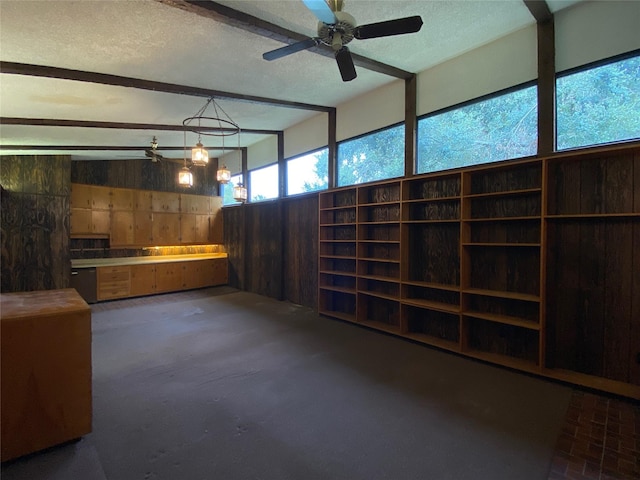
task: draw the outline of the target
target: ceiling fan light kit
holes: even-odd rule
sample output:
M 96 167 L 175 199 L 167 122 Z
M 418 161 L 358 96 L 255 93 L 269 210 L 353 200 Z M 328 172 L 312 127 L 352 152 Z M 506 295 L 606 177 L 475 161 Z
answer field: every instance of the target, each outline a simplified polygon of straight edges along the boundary
M 361 40 L 419 32 L 423 23 L 420 16 L 414 16 L 357 26 L 355 19 L 349 14 L 342 11 L 344 1 L 340 0 L 327 1 L 323 0 L 302 0 L 305 5 L 319 20 L 316 37 L 298 42 L 264 53 L 263 59 L 270 61 L 322 44 L 331 47 L 335 53 L 336 61 L 343 81 L 347 82 L 355 79 L 357 75 L 349 49 L 346 45 L 355 38 Z

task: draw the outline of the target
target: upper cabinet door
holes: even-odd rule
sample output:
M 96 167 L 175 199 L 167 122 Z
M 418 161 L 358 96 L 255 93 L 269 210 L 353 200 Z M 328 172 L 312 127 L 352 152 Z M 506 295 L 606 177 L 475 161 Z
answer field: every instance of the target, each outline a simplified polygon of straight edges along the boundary
M 169 213 L 171 212 L 178 213 L 180 209 L 180 194 L 176 193 L 168 192 L 156 192 L 154 191 L 152 195 L 152 208 L 154 212 L 164 212 Z
M 153 207 L 152 200 L 153 192 L 146 190 L 136 190 L 134 195 L 135 199 L 135 203 L 134 207 L 136 211 L 147 212 L 151 212 Z
M 112 210 L 125 211 L 132 211 L 134 203 L 134 190 L 120 188 L 116 188 L 111 190 L 111 206 Z
M 111 203 L 111 190 L 109 187 L 91 186 L 92 207 L 93 209 L 102 210 L 106 210 L 110 209 Z
M 71 183 L 70 208 L 80 208 L 89 209 L 92 207 L 91 192 L 92 187 L 89 185 Z

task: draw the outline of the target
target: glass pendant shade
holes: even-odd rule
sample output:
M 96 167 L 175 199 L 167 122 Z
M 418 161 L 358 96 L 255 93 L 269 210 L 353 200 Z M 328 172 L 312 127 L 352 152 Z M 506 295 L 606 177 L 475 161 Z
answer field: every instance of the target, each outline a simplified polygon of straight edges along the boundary
M 235 201 L 241 202 L 245 202 L 247 199 L 248 194 L 247 191 L 246 187 L 245 187 L 240 183 L 234 187 L 233 193 L 233 197 Z
M 178 182 L 180 186 L 187 187 L 191 187 L 193 184 L 193 175 L 191 171 L 185 166 L 179 171 L 178 178 Z
M 223 164 L 223 167 L 218 170 L 217 173 L 217 181 L 222 184 L 226 184 L 230 181 L 231 177 L 231 173 Z
M 192 163 L 197 166 L 205 166 L 208 164 L 209 158 L 208 152 L 203 146 L 201 142 L 198 142 L 194 148 L 192 148 Z

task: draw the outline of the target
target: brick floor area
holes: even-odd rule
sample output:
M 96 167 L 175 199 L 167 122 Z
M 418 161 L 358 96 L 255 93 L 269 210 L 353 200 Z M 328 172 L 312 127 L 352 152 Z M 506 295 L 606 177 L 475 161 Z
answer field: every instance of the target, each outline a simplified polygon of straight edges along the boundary
M 636 403 L 575 390 L 573 394 L 562 431 L 558 439 L 549 477 L 549 480 L 569 479 L 574 480 L 601 480 L 640 479 L 640 405 Z

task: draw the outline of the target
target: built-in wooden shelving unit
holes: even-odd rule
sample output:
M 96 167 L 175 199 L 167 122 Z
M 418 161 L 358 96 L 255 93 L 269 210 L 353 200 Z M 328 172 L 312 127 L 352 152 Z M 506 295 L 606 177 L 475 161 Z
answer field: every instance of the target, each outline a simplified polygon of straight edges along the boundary
M 492 363 L 640 398 L 640 195 L 640 146 L 624 147 L 505 162 L 336 189 L 320 193 L 319 226 L 319 312 Z

